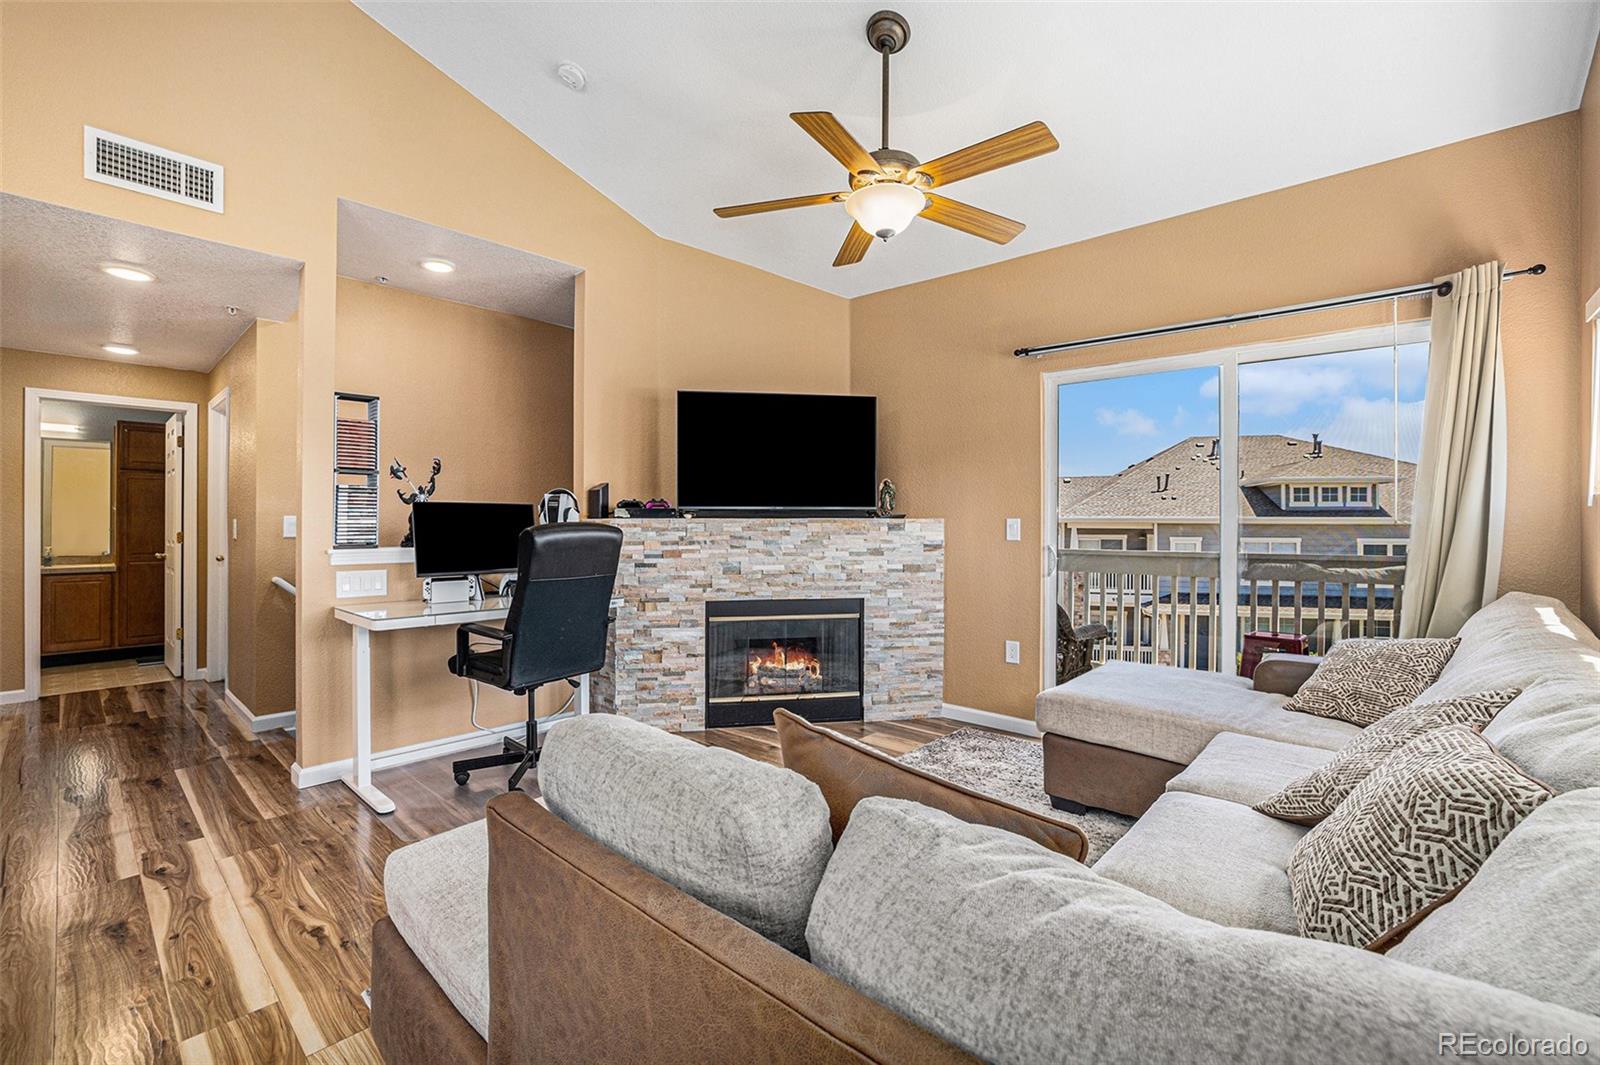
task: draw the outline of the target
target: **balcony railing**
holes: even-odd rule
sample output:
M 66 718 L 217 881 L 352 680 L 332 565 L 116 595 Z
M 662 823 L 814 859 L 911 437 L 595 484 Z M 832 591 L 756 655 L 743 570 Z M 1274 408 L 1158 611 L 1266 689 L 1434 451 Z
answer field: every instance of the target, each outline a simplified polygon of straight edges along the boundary
M 1220 610 L 1229 608 L 1230 596 L 1215 597 L 1220 559 L 1216 552 L 1131 551 L 1074 549 L 1057 551 L 1058 600 L 1075 624 L 1100 623 L 1110 628 L 1113 637 L 1096 645 L 1093 660 L 1142 661 L 1232 672 L 1235 647 L 1225 657 L 1220 646 Z M 1240 557 L 1240 579 L 1230 606 L 1238 613 L 1240 633 L 1261 630 L 1306 635 L 1310 653 L 1322 654 L 1338 640 L 1357 635 L 1392 636 L 1401 605 L 1405 558 L 1384 556 L 1248 554 Z

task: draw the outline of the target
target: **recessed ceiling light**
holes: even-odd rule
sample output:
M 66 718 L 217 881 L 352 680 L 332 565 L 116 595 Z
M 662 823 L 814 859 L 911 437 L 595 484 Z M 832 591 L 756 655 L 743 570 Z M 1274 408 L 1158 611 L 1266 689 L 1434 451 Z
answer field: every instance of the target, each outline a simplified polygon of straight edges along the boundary
M 101 270 L 108 275 L 122 280 L 139 283 L 153 282 L 156 278 L 151 272 L 135 267 L 118 263 L 105 263 L 100 266 Z
M 102 346 L 102 350 L 110 354 L 122 356 L 134 356 L 139 354 L 139 350 L 130 346 L 118 344 L 106 344 Z
M 445 274 L 453 272 L 456 268 L 451 261 L 440 258 L 427 258 L 420 263 L 423 268 L 431 272 Z

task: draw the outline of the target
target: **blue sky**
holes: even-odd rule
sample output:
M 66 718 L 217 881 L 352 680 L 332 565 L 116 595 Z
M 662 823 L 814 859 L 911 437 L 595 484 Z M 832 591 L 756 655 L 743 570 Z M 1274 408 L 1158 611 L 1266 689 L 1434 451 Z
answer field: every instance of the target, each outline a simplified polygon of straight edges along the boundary
M 1397 366 L 1400 458 L 1413 462 L 1419 455 L 1428 345 L 1418 344 L 1378 348 L 1240 366 L 1240 431 L 1245 434 L 1277 433 L 1304 438 L 1317 431 L 1330 444 L 1387 456 L 1394 450 Z M 1059 387 L 1059 459 L 1062 476 L 1112 474 L 1189 436 L 1217 434 L 1219 373 L 1215 368 L 1149 374 L 1067 385 Z

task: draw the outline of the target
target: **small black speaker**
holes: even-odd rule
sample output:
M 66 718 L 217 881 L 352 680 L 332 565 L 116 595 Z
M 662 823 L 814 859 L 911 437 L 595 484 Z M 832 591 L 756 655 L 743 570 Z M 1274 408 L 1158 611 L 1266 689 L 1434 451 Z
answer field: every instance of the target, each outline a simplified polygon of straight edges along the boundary
M 609 483 L 605 482 L 591 487 L 587 490 L 587 517 L 591 519 L 603 519 L 611 517 L 609 498 Z

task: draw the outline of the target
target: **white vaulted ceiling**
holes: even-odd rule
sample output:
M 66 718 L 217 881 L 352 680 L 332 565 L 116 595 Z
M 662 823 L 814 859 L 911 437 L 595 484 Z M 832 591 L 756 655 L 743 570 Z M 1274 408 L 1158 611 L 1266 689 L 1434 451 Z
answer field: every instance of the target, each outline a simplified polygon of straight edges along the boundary
M 1600 26 L 1600 3 L 898 3 L 911 25 L 911 42 L 892 62 L 891 143 L 926 160 L 1038 118 L 1050 125 L 1063 147 L 1051 155 L 961 182 L 951 196 L 1027 223 L 1028 230 L 1003 248 L 923 220 L 852 267 L 830 267 L 849 222 L 841 206 L 827 205 L 730 220 L 711 215 L 717 206 L 843 188 L 843 170 L 787 117 L 792 110 L 831 110 L 868 149 L 877 147 L 879 60 L 866 43 L 863 26 L 880 1 L 864 3 L 487 3 L 359 1 L 369 15 L 659 235 L 850 297 L 982 265 L 1315 179 L 1575 109 Z M 586 92 L 571 92 L 554 73 L 563 61 L 577 62 L 590 78 Z

